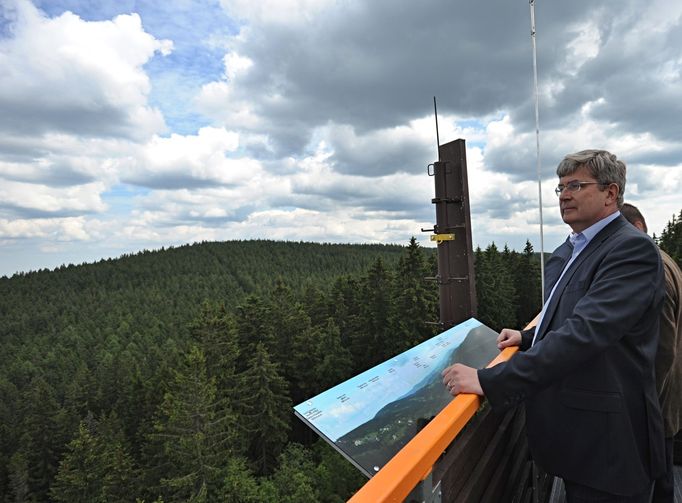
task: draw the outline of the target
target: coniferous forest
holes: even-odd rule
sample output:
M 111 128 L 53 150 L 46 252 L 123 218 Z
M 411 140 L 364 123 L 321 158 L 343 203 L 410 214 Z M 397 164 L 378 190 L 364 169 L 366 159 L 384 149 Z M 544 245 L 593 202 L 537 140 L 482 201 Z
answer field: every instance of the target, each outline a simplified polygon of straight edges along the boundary
M 438 286 L 423 278 L 435 276 L 437 269 L 434 249 L 422 249 L 413 238 L 407 246 L 318 244 L 257 241 L 203 243 L 121 257 L 92 264 L 62 267 L 0 278 L 0 503 L 35 502 L 343 502 L 365 482 L 364 476 L 294 416 L 292 406 L 432 336 L 437 330 L 427 321 L 438 321 Z M 522 253 L 490 245 L 475 251 L 478 320 L 495 329 L 522 326 L 540 310 L 540 264 L 529 242 Z M 664 231 L 658 242 L 680 261 L 682 213 Z

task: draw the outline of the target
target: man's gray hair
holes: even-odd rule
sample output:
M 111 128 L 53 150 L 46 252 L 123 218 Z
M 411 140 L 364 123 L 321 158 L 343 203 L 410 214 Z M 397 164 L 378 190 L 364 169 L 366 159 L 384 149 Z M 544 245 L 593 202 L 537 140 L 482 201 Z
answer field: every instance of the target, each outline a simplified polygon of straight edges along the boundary
M 563 177 L 571 175 L 582 166 L 585 166 L 589 172 L 602 187 L 606 187 L 610 184 L 614 183 L 618 185 L 619 189 L 617 200 L 617 207 L 621 209 L 624 199 L 624 192 L 626 181 L 626 166 L 624 162 L 617 159 L 616 155 L 604 150 L 585 150 L 572 154 L 568 154 L 558 165 L 556 172 L 559 177 Z

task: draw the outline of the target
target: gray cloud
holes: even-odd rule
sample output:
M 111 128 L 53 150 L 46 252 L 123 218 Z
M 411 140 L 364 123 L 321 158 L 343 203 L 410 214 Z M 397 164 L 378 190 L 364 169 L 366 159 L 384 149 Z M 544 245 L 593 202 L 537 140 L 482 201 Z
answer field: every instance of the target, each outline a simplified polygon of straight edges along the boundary
M 358 136 L 431 114 L 431 96 L 437 95 L 441 113 L 479 117 L 507 110 L 518 133 L 530 135 L 535 130 L 532 91 L 530 24 L 527 7 L 503 1 L 483 4 L 474 2 L 453 4 L 434 0 L 415 4 L 413 9 L 384 0 L 360 5 L 339 4 L 319 16 L 306 30 L 284 25 L 255 26 L 233 48 L 256 63 L 248 73 L 234 81 L 235 98 L 249 103 L 257 115 L 268 118 L 264 130 L 270 135 L 275 155 L 303 151 L 314 129 L 330 122 L 351 125 Z M 548 130 L 559 129 L 578 119 L 583 104 L 605 97 L 605 104 L 593 108 L 593 119 L 616 121 L 622 130 L 657 130 L 648 120 L 640 120 L 643 110 L 658 123 L 663 138 L 677 135 L 676 106 L 669 106 L 676 93 L 650 98 L 657 104 L 647 103 L 642 88 L 627 96 L 621 81 L 638 68 L 636 55 L 617 54 L 619 47 L 630 37 L 641 12 L 633 11 L 625 18 L 618 2 L 594 3 L 583 1 L 537 8 L 538 56 L 541 84 L 563 81 L 565 88 L 541 106 L 541 128 Z M 381 175 L 422 165 L 427 151 L 417 143 L 361 150 L 346 141 L 333 139 L 335 168 L 342 173 Z M 528 144 L 508 149 L 486 151 L 486 165 L 526 180 L 529 167 L 534 168 L 534 138 L 528 137 Z M 567 67 L 567 45 L 577 37 L 575 29 L 592 20 L 599 31 L 602 52 L 572 75 Z M 564 144 L 542 145 L 552 173 L 556 162 L 568 151 Z M 677 27 L 664 36 L 667 43 L 678 38 Z M 643 87 L 655 83 L 650 79 L 642 82 Z M 644 10 L 645 3 L 631 7 Z M 273 94 L 285 98 L 272 101 Z M 658 114 L 670 107 L 670 113 Z
M 358 135 L 374 130 L 393 126 L 432 113 L 432 96 L 437 95 L 441 112 L 467 116 L 488 114 L 527 98 L 529 83 L 529 47 L 527 10 L 503 1 L 488 5 L 461 2 L 457 5 L 440 1 L 421 2 L 410 9 L 385 0 L 358 5 L 338 4 L 304 30 L 279 25 L 250 30 L 236 50 L 256 63 L 249 73 L 236 82 L 236 97 L 252 104 L 256 113 L 268 118 L 268 131 L 281 149 L 298 150 L 305 144 L 313 128 L 331 121 L 337 124 L 352 124 Z M 285 99 L 274 103 L 267 97 L 281 94 Z
M 49 154 L 49 149 L 37 142 L 29 141 L 25 141 L 25 139 L 9 134 L 2 134 L 0 137 L 0 160 L 12 163 L 29 163 L 38 158 L 44 157 Z
M 122 182 L 141 187 L 160 190 L 197 189 L 216 187 L 232 187 L 235 185 L 222 183 L 212 178 L 200 178 L 189 173 L 173 172 L 168 171 L 157 173 L 141 172 L 133 172 L 120 178 Z
M 211 229 L 221 229 L 228 223 L 245 221 L 256 209 L 254 206 L 243 206 L 224 216 L 210 216 L 193 214 L 186 209 L 179 213 L 170 216 L 160 221 L 159 226 L 167 228 L 171 228 L 184 225 L 195 225 L 199 224 L 203 227 Z
M 426 145 L 418 138 L 414 136 L 395 136 L 387 135 L 365 138 L 358 138 L 352 135 L 333 132 L 330 136 L 329 141 L 334 151 L 332 162 L 336 171 L 347 174 L 358 175 L 379 176 L 397 172 L 416 173 L 424 172 L 426 165 L 426 160 L 435 156 L 435 147 Z
M 21 182 L 37 183 L 53 187 L 68 187 L 76 185 L 83 185 L 98 180 L 93 174 L 85 173 L 76 169 L 67 163 L 54 163 L 48 169 L 44 169 L 37 172 L 29 172 L 10 174 L 4 173 L 0 173 L 0 177 L 9 180 Z
M 124 112 L 115 106 L 102 101 L 79 107 L 71 103 L 48 103 L 41 101 L 18 99 L 14 97 L 0 94 L 0 114 L 4 118 L 0 123 L 0 133 L 32 135 L 39 135 L 50 132 L 61 132 L 75 134 L 86 137 L 134 137 L 135 125 L 130 123 Z
M 57 218 L 74 217 L 98 213 L 94 210 L 85 208 L 72 209 L 74 208 L 61 208 L 53 210 L 47 210 L 15 204 L 8 202 L 0 202 L 0 218 L 3 217 L 10 219 L 27 219 L 50 218 Z
M 536 206 L 537 206 L 537 193 L 530 193 L 520 196 L 510 197 L 512 196 L 505 196 L 505 192 L 502 186 L 499 191 L 492 197 L 486 199 L 485 204 L 472 207 L 472 212 L 482 216 L 485 215 L 488 217 L 504 219 L 510 218 L 515 214 Z
M 682 89 L 679 85 L 680 66 L 674 62 L 679 58 L 679 48 L 682 43 L 682 21 L 679 17 L 671 27 L 657 26 L 658 30 L 648 29 L 642 24 L 657 22 L 648 18 L 655 7 L 648 3 L 629 2 L 626 10 L 622 5 L 609 8 L 604 4 L 588 6 L 577 18 L 573 3 L 552 6 L 551 13 L 541 18 L 542 33 L 540 37 L 539 62 L 541 93 L 551 83 L 560 83 L 562 89 L 549 100 L 543 94 L 540 116 L 541 128 L 545 130 L 560 130 L 581 120 L 582 107 L 590 103 L 586 118 L 604 123 L 610 130 L 610 134 L 648 133 L 658 140 L 676 142 L 682 133 Z M 579 22 L 591 21 L 600 38 L 599 51 L 594 57 L 581 60 L 581 65 L 574 74 L 566 70 L 567 46 L 570 33 L 560 11 L 568 9 L 572 10 L 567 19 Z M 534 116 L 527 112 L 529 105 L 511 110 L 514 125 L 521 131 L 533 131 Z M 663 154 L 657 146 L 648 151 L 645 144 L 637 158 L 661 159 L 667 165 L 680 163 L 673 150 Z

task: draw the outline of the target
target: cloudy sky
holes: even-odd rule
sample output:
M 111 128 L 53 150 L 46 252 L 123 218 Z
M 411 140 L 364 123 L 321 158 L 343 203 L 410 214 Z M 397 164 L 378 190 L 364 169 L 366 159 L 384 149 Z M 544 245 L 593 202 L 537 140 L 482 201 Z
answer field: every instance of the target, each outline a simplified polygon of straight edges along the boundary
M 427 246 L 428 234 L 419 230 L 434 225 L 433 182 L 425 167 L 436 159 L 432 96 L 437 96 L 441 142 L 466 139 L 474 242 L 483 248 L 492 242 L 521 250 L 527 238 L 540 249 L 529 1 L 395 0 L 0 0 L 0 276 L 198 241 L 261 238 L 298 241 L 407 243 L 413 235 Z M 554 169 L 564 154 L 587 148 L 609 148 L 629 165 L 626 199 L 638 205 L 657 235 L 682 207 L 682 3 L 677 0 L 622 0 L 554 2 L 539 0 L 536 6 L 545 250 L 551 251 L 568 233 L 558 215 Z

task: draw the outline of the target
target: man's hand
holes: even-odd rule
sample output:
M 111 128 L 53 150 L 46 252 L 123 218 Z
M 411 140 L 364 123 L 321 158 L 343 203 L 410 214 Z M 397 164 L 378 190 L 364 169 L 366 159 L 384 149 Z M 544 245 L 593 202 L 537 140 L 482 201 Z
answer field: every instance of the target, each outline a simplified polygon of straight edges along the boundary
M 497 347 L 501 350 L 507 347 L 514 346 L 519 346 L 522 341 L 521 331 L 504 328 L 500 333 L 497 339 Z
M 447 387 L 450 394 L 454 396 L 460 393 L 473 393 L 481 396 L 484 394 L 479 381 L 477 373 L 477 369 L 460 364 L 455 364 L 445 369 L 442 373 L 443 379 L 443 384 Z

